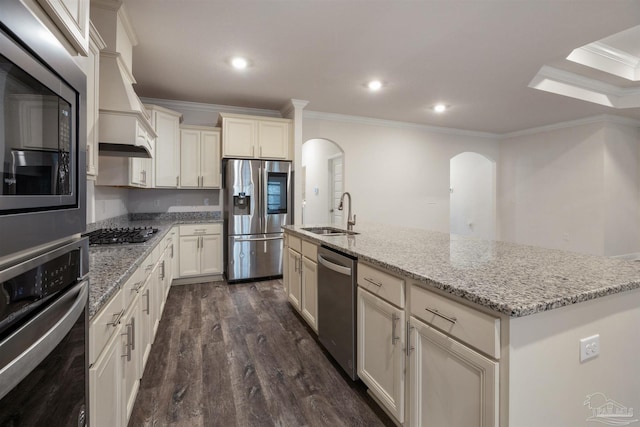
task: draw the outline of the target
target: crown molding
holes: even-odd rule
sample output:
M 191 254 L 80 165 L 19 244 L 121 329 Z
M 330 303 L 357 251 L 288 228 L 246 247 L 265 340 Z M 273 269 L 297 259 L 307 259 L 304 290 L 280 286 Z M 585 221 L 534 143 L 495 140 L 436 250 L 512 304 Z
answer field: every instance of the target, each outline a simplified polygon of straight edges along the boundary
M 442 127 L 413 123 L 382 119 L 323 112 L 303 110 L 303 119 L 314 119 L 368 125 L 396 128 L 413 129 L 453 135 L 481 138 L 498 138 L 499 134 Z
M 573 50 L 567 59 L 574 62 L 633 81 L 640 81 L 640 58 L 634 55 L 601 42 L 594 42 Z
M 500 140 L 508 139 L 518 137 L 531 135 L 585 125 L 594 124 L 610 123 L 640 128 L 640 120 L 632 119 L 615 115 L 603 114 L 585 118 L 562 122 L 508 133 L 503 134 L 499 136 Z
M 216 104 L 201 103 L 188 101 L 182 101 L 145 97 L 141 97 L 141 100 L 146 104 L 156 104 L 172 110 L 185 111 L 190 111 L 207 112 L 216 114 L 223 112 L 271 117 L 282 118 L 280 111 L 274 110 L 240 107 Z

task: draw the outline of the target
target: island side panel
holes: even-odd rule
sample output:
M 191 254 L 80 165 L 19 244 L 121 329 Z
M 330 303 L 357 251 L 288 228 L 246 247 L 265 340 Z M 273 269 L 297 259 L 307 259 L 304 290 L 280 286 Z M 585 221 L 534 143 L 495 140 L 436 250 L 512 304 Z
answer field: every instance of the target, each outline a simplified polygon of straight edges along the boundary
M 640 290 L 636 289 L 528 316 L 510 319 L 508 356 L 509 426 L 515 427 L 564 426 L 583 426 L 595 424 L 587 420 L 597 415 L 603 404 L 618 411 L 618 420 L 632 413 L 628 420 L 637 420 L 640 407 Z M 580 340 L 597 334 L 600 341 L 600 355 L 580 363 Z M 605 421 L 606 412 L 590 421 Z

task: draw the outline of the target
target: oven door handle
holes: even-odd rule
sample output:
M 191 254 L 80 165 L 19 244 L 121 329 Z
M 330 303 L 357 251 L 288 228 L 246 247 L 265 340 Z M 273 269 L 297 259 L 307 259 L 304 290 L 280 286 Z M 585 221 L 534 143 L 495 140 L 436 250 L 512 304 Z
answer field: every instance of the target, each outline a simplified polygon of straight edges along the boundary
M 77 284 L 35 317 L 21 327 L 0 344 L 0 400 L 16 386 L 40 364 L 56 347 L 66 336 L 73 327 L 87 305 L 88 299 L 88 279 Z

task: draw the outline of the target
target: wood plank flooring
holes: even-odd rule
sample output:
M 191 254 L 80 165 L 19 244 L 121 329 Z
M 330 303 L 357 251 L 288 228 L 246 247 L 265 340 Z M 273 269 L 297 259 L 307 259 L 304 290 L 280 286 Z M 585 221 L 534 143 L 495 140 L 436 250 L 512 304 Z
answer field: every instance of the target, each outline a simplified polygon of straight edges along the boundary
M 175 286 L 171 288 L 129 423 L 129 427 L 150 426 L 225 426 L 277 426 L 281 427 L 298 426 L 393 426 L 392 422 L 368 396 L 362 383 L 349 381 L 328 358 L 311 331 L 288 303 L 281 281 L 269 281 L 231 285 L 221 282 Z

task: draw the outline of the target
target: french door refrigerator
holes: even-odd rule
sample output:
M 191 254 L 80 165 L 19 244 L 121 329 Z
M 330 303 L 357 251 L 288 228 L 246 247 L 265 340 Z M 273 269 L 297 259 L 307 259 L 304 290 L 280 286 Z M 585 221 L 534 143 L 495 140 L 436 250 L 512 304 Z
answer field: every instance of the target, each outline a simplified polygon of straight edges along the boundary
M 223 166 L 225 249 L 224 254 L 225 272 L 228 282 L 282 276 L 283 254 L 283 232 L 281 227 L 292 222 L 291 162 L 285 161 L 251 160 L 245 159 L 224 159 Z

